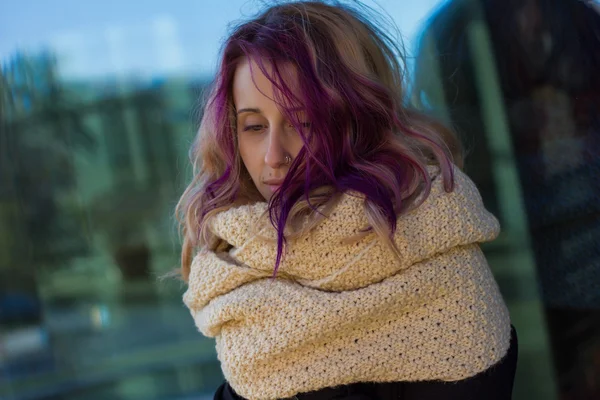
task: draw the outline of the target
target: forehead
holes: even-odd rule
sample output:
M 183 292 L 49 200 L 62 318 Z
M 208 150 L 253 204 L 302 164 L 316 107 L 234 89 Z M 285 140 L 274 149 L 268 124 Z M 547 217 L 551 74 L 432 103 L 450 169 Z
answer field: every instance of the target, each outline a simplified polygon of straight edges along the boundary
M 236 108 L 249 107 L 254 107 L 260 104 L 270 103 L 274 103 L 274 95 L 273 84 L 269 79 L 262 71 L 256 61 L 244 57 L 237 66 L 235 71 L 232 90 L 233 98 Z M 278 63 L 277 67 L 285 84 L 294 94 L 298 87 L 298 82 L 296 68 L 290 63 Z M 277 76 L 274 76 L 273 64 L 267 62 L 262 62 L 269 76 L 277 81 Z

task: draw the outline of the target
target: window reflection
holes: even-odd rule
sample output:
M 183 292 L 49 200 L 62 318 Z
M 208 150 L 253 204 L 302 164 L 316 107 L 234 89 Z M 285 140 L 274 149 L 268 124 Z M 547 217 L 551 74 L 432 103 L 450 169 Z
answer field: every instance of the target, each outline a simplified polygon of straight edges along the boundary
M 471 157 L 467 157 L 467 171 L 482 188 L 484 199 L 504 220 L 505 245 L 501 263 L 516 265 L 513 276 L 501 274 L 502 266 L 498 265 L 499 280 L 514 299 L 512 318 L 522 319 L 523 337 L 530 338 L 538 344 L 521 352 L 521 366 L 533 369 L 554 361 L 554 371 L 544 370 L 545 380 L 556 379 L 561 398 L 593 398 L 600 395 L 596 382 L 600 382 L 597 358 L 599 353 L 600 259 L 598 206 L 600 110 L 600 80 L 597 75 L 600 65 L 600 15 L 590 2 L 574 1 L 467 1 L 456 0 L 448 3 L 433 16 L 424 36 L 421 61 L 426 71 L 416 77 L 417 98 L 434 98 L 433 110 L 443 108 L 446 117 L 471 146 Z M 428 60 L 435 56 L 441 78 L 437 86 L 428 81 Z M 542 316 L 533 306 L 526 310 L 521 307 L 535 299 L 537 289 L 541 297 Z M 552 354 L 545 353 L 545 333 L 537 327 L 546 320 Z M 536 353 L 535 367 L 526 353 Z M 528 247 L 527 255 L 521 254 L 524 245 Z M 516 201 L 505 198 L 511 194 Z

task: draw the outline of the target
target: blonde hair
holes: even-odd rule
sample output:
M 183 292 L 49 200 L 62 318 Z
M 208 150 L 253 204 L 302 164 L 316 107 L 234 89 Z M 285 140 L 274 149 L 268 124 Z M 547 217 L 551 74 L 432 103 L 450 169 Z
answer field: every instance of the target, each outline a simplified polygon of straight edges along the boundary
M 288 106 L 293 103 L 302 103 L 311 122 L 310 132 L 302 135 L 305 145 L 290 167 L 282 187 L 269 202 L 268 218 L 278 231 L 278 251 L 274 271 L 275 277 L 286 240 L 302 234 L 319 222 L 336 203 L 340 193 L 352 191 L 365 195 L 365 211 L 371 225 L 365 232 L 374 231 L 394 250 L 392 236 L 398 215 L 418 205 L 428 194 L 431 184 L 425 165 L 434 164 L 440 165 L 447 191 L 452 189 L 452 162 L 462 166 L 460 146 L 453 133 L 437 122 L 403 105 L 404 92 L 403 53 L 393 38 L 375 26 L 358 10 L 342 4 L 313 1 L 275 4 L 257 17 L 238 26 L 225 43 L 218 73 L 209 93 L 199 131 L 190 150 L 190 158 L 194 168 L 194 177 L 179 201 L 176 211 L 182 234 L 181 275 L 186 281 L 195 248 L 217 248 L 218 242 L 207 229 L 207 221 L 217 213 L 236 205 L 262 200 L 239 156 L 236 135 L 236 122 L 230 87 L 236 67 L 243 58 L 252 58 L 274 85 L 276 97 L 290 121 L 300 128 L 300 123 Z M 292 63 L 302 84 L 300 94 L 293 94 L 279 70 L 283 63 Z M 363 8 L 366 15 L 372 10 Z M 266 63 L 274 68 L 267 70 Z

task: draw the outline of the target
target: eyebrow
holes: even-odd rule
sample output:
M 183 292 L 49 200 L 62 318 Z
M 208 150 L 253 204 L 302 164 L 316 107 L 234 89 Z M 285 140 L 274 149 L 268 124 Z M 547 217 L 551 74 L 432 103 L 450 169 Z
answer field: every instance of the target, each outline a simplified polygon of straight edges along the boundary
M 243 108 L 237 111 L 237 115 L 247 112 L 254 113 L 262 113 L 262 111 L 258 108 Z M 304 111 L 306 109 L 303 107 L 297 107 L 289 110 L 289 111 L 294 112 Z
M 261 110 L 257 108 L 244 108 L 237 111 L 237 113 L 238 115 L 245 112 L 257 113 L 261 113 Z

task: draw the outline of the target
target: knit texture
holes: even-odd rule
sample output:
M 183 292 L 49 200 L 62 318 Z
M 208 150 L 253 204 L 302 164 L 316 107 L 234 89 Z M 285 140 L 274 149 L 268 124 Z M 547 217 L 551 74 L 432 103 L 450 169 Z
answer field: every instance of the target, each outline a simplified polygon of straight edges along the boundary
M 271 280 L 277 244 L 255 237 L 253 227 L 267 208 L 266 202 L 232 208 L 215 216 L 209 223 L 211 231 L 234 247 L 225 253 L 203 250 L 194 258 L 184 299 L 201 333 L 216 338 L 216 348 L 224 376 L 238 394 L 251 400 L 278 399 L 313 390 L 358 382 L 379 382 L 433 380 L 454 381 L 471 377 L 495 364 L 507 353 L 510 340 L 510 317 L 498 287 L 478 243 L 494 239 L 499 233 L 499 222 L 484 207 L 478 190 L 466 175 L 455 167 L 455 189 L 447 194 L 437 167 L 431 167 L 432 192 L 421 206 L 399 217 L 394 240 L 401 253 L 400 259 L 373 233 L 352 244 L 342 244 L 342 240 L 368 225 L 361 198 L 345 194 L 330 216 L 301 238 L 289 242 L 276 279 Z M 275 238 L 275 228 L 268 227 L 260 233 Z

